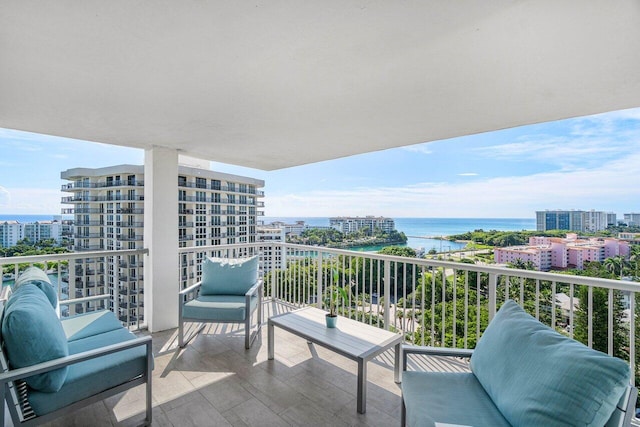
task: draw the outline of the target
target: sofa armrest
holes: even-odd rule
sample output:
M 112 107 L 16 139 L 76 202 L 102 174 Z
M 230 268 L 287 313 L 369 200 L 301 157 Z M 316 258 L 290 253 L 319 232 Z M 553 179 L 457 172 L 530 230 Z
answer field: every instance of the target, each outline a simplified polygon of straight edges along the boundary
M 3 387 L 6 383 L 61 368 L 91 359 L 144 345 L 146 346 L 147 360 L 150 360 L 150 355 L 152 351 L 151 345 L 152 341 L 151 335 L 99 348 L 64 357 L 59 358 L 22 368 L 7 371 L 0 374 L 0 386 Z
M 471 358 L 473 353 L 473 349 L 468 349 L 448 348 L 424 346 L 402 345 L 402 355 L 403 359 L 402 364 L 403 370 L 407 369 L 408 354 L 415 354 L 429 356 L 441 356 L 454 357 Z
M 201 281 L 184 289 L 179 292 L 180 298 L 181 298 L 191 293 L 196 291 L 201 287 L 202 283 Z
M 245 296 L 252 296 L 258 294 L 258 290 L 262 290 L 263 286 L 263 281 L 260 277 L 257 281 L 245 294 Z

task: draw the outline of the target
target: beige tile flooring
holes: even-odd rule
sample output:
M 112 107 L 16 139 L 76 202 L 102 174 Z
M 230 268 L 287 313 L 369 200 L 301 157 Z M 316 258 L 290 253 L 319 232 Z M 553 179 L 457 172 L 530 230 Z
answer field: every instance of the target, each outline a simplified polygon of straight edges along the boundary
M 356 410 L 356 363 L 277 328 L 275 332 L 275 360 L 267 361 L 267 331 L 266 324 L 250 350 L 244 350 L 243 327 L 229 324 L 210 324 L 183 349 L 177 348 L 177 330 L 171 330 L 153 334 L 155 365 L 153 376 L 153 426 L 164 426 L 398 426 L 400 422 L 400 386 L 394 382 L 393 367 L 393 349 L 368 364 L 367 414 L 358 414 Z M 144 387 L 139 387 L 52 422 L 51 426 L 91 426 L 138 425 L 143 418 L 144 404 Z M 289 309 L 272 302 L 266 302 L 264 318 Z M 464 363 L 441 363 L 441 369 L 464 369 Z

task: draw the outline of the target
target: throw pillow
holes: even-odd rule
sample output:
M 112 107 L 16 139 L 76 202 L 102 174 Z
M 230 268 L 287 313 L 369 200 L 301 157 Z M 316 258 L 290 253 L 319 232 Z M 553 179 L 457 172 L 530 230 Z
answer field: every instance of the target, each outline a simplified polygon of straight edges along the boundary
M 26 367 L 61 357 L 68 356 L 68 344 L 60 321 L 46 296 L 36 285 L 28 283 L 20 286 L 10 297 L 5 308 L 2 324 L 2 335 L 10 366 L 12 369 Z M 63 386 L 69 367 L 59 369 L 29 377 L 25 379 L 26 383 L 34 389 L 46 392 L 56 392 Z
M 630 368 L 626 362 L 592 349 L 551 329 L 528 314 L 514 301 L 509 300 L 503 305 L 487 328 L 478 343 L 471 359 L 471 369 L 504 417 L 514 426 L 564 426 L 568 425 L 603 426 L 610 417 L 630 381 Z
M 230 259 L 220 258 L 207 258 L 203 261 L 201 295 L 243 295 L 256 283 L 258 276 L 258 257 L 254 256 L 249 258 Z

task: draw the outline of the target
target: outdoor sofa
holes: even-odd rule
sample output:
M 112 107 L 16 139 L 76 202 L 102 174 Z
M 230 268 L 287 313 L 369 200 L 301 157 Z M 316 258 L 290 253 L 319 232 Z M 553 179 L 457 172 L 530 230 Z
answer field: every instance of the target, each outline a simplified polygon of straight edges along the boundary
M 403 346 L 402 406 L 402 426 L 472 425 L 477 427 L 486 426 L 629 426 L 634 413 L 637 391 L 630 383 L 631 375 L 629 365 L 622 360 L 591 349 L 576 341 L 560 334 L 536 320 L 510 299 L 500 309 L 485 331 L 474 350 Z M 408 355 L 471 357 L 469 373 L 407 371 Z
M 75 410 L 142 384 L 146 384 L 145 425 L 151 425 L 151 374 L 153 362 L 150 336 L 138 338 L 125 328 L 110 310 L 102 310 L 85 313 L 60 320 L 56 313 L 57 295 L 45 273 L 34 267 L 29 267 L 17 280 L 9 297 L 0 302 L 2 321 L 0 339 L 1 350 L 0 355 L 0 402 L 6 401 L 14 425 L 35 425 L 47 422 Z M 0 412 L 0 425 L 5 425 L 5 410 Z

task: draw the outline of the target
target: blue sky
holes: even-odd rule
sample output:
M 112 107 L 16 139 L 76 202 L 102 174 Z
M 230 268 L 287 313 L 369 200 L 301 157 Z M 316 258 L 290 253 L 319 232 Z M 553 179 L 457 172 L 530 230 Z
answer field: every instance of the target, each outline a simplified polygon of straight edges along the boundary
M 620 218 L 623 213 L 640 212 L 640 108 L 516 128 L 399 148 L 269 172 L 212 162 L 212 169 L 266 180 L 265 215 L 295 217 L 345 215 L 381 215 L 395 217 L 460 217 L 534 218 L 536 209 L 592 209 L 616 212 Z M 61 210 L 60 171 L 76 167 L 102 167 L 121 163 L 144 164 L 144 153 L 138 150 L 16 131 L 0 128 L 0 214 L 58 214 Z

